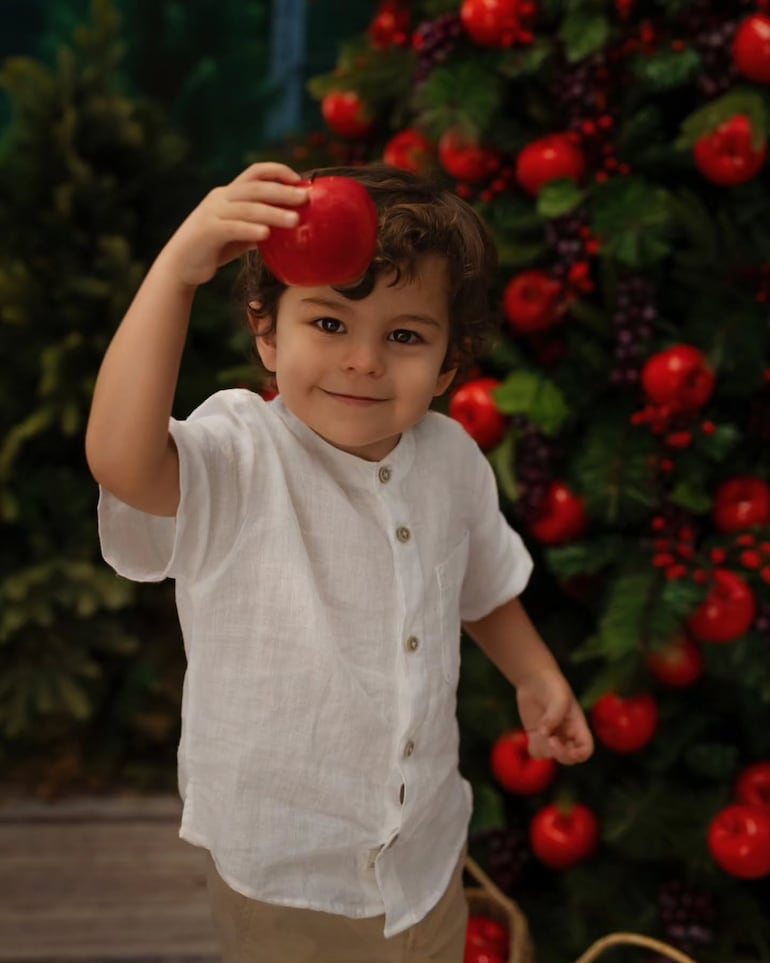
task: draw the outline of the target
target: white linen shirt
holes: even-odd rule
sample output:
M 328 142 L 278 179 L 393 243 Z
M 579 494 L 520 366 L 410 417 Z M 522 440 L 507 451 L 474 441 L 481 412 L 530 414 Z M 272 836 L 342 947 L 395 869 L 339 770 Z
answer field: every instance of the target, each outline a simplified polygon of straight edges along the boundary
M 179 788 L 184 803 L 180 836 L 211 851 L 223 880 L 245 897 L 359 918 L 385 914 L 384 936 L 392 936 L 420 921 L 441 898 L 463 846 L 472 806 L 470 785 L 459 774 L 456 710 L 461 620 L 477 620 L 523 591 L 533 565 L 525 547 L 500 513 L 494 477 L 484 456 L 458 423 L 430 411 L 380 463 L 369 462 L 332 447 L 290 413 L 279 398 L 270 403 L 245 389 L 217 392 L 188 418 L 169 425 L 179 451 L 181 498 L 176 519 L 143 515 L 102 490 L 98 509 L 103 555 L 119 574 L 138 581 L 176 580 L 176 599 L 187 659 L 179 753 Z

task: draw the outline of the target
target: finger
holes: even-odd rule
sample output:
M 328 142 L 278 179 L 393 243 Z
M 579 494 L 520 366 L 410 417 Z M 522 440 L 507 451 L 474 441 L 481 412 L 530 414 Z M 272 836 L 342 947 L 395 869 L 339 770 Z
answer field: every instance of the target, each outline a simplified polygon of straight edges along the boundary
M 231 202 L 224 209 L 219 218 L 226 222 L 248 222 L 286 228 L 295 226 L 299 220 L 299 215 L 297 211 L 269 205 L 261 203 Z
M 288 184 L 292 184 L 301 180 L 300 175 L 287 165 L 276 162 L 260 162 L 251 165 L 235 178 L 233 183 L 258 180 L 271 180 L 282 181 Z
M 262 202 L 280 206 L 300 206 L 308 200 L 308 189 L 303 187 L 286 185 L 276 181 L 252 181 L 229 185 L 224 191 L 224 197 L 230 201 Z

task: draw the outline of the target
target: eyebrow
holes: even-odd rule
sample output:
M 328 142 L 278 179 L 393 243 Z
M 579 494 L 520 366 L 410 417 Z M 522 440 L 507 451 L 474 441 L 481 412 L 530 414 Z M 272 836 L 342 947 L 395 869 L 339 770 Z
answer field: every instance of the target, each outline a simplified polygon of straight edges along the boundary
M 440 322 L 432 316 L 418 313 L 405 313 L 396 316 L 393 320 L 401 321 L 411 323 L 425 324 L 441 328 Z M 301 299 L 301 303 L 304 303 L 327 308 L 334 310 L 349 310 L 349 305 L 345 302 L 329 299 L 310 297 Z

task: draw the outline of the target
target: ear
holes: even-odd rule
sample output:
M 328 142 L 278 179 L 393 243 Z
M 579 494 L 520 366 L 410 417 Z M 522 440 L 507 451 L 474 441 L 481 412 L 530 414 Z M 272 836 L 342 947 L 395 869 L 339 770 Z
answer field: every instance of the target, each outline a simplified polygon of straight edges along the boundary
M 261 335 L 257 335 L 255 338 L 256 347 L 261 361 L 264 367 L 269 371 L 275 373 L 276 371 L 276 342 L 275 331 Z
M 444 394 L 451 384 L 457 374 L 458 368 L 453 368 L 446 371 L 439 372 L 434 393 L 434 397 L 438 397 Z

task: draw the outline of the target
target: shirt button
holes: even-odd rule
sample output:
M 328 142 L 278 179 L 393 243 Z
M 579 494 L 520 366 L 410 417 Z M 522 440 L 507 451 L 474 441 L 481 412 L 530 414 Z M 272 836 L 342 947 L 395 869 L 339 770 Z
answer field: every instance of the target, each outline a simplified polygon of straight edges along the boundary
M 411 536 L 409 528 L 405 526 L 401 526 L 396 530 L 396 534 L 397 538 L 400 542 L 404 543 L 408 542 Z
M 391 479 L 392 475 L 392 471 L 390 467 L 386 466 L 379 467 L 378 475 L 379 481 L 383 483 L 387 483 Z
M 404 757 L 410 757 L 413 753 L 415 749 L 415 743 L 410 739 L 404 746 Z
M 411 636 L 407 638 L 405 645 L 408 651 L 412 652 L 416 651 L 419 645 L 419 639 L 415 636 Z

